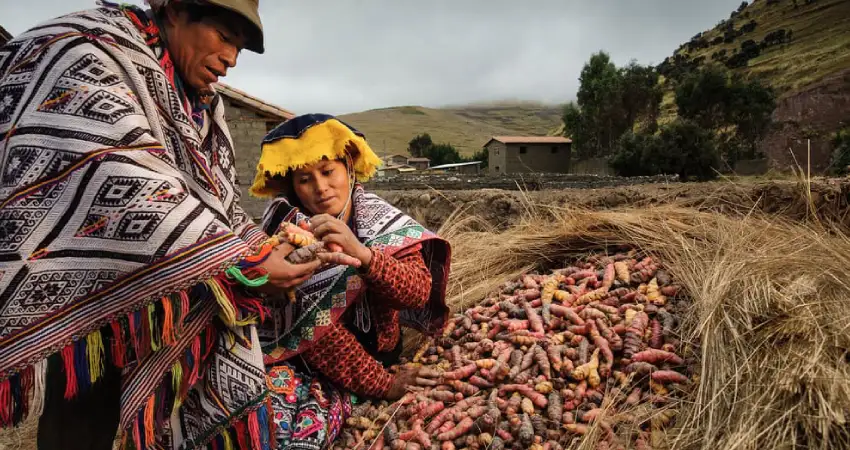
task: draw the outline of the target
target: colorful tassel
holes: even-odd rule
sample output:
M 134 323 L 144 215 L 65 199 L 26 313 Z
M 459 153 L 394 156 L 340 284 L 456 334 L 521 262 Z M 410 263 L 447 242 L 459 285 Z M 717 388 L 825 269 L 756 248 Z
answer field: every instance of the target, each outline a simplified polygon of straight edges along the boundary
M 262 440 L 260 428 L 258 419 L 256 411 L 252 411 L 248 417 L 248 426 L 253 448 L 258 450 L 263 449 L 262 444 Z
M 0 428 L 8 428 L 12 426 L 13 404 L 11 389 L 11 382 L 8 378 L 0 382 Z
M 141 342 L 141 315 L 139 311 L 136 311 L 128 316 L 130 335 L 129 337 L 131 341 L 134 351 L 135 359 L 140 360 L 143 358 L 140 342 Z
M 8 381 L 10 386 L 11 400 L 11 415 L 10 419 L 12 425 L 17 425 L 21 423 L 25 413 L 24 394 L 22 387 L 22 372 L 9 377 Z
M 204 347 L 202 353 L 202 363 L 207 361 L 209 357 L 215 349 L 216 339 L 216 331 L 214 326 L 211 324 L 206 327 L 203 333 L 205 337 Z
M 222 438 L 219 434 L 218 436 L 216 436 L 211 440 L 210 445 L 211 450 L 222 450 L 222 446 L 221 446 L 220 442 Z
M 138 320 L 139 327 L 138 331 L 139 335 L 138 337 L 139 341 L 140 352 L 138 360 L 142 360 L 148 357 L 152 350 L 150 346 L 151 341 L 150 338 L 150 328 L 147 311 L 140 310 L 135 313 L 136 315 L 137 313 L 139 321 Z
M 233 326 L 237 319 L 237 312 L 234 305 L 229 298 L 228 298 L 224 289 L 216 279 L 212 279 L 205 282 L 222 310 L 219 315 L 226 325 Z
M 236 437 L 240 450 L 251 450 L 247 443 L 247 428 L 244 422 L 240 420 L 234 423 L 234 433 Z
M 277 428 L 277 424 L 274 419 L 275 418 L 273 405 L 271 397 L 268 397 L 265 403 L 266 412 L 267 414 L 269 437 L 271 441 L 275 435 L 276 437 Z
M 193 340 L 190 351 L 191 363 L 190 362 L 191 372 L 189 384 L 194 385 L 197 381 L 199 377 L 199 369 L 202 364 L 201 359 L 201 340 L 200 335 Z
M 61 355 L 66 376 L 66 383 L 64 397 L 67 400 L 71 400 L 76 396 L 78 391 L 77 380 L 74 361 L 74 343 L 63 348 Z
M 185 317 L 189 314 L 190 310 L 190 306 L 189 297 L 188 293 L 181 291 L 180 293 L 181 315 L 179 323 L 182 323 L 185 319 Z
M 103 356 L 105 351 L 103 344 L 101 331 L 97 330 L 86 336 L 88 362 L 90 378 L 92 384 L 98 381 L 103 376 L 104 368 Z
M 76 374 L 77 383 L 81 392 L 86 392 L 91 385 L 91 382 L 89 372 L 89 364 L 87 354 L 87 344 L 86 339 L 80 339 L 75 343 L 74 354 L 74 363 Z
M 146 446 L 154 446 L 156 433 L 154 418 L 155 408 L 155 396 L 151 395 L 148 400 L 144 412 L 144 421 L 145 443 Z
M 162 343 L 167 346 L 173 345 L 176 340 L 174 330 L 173 305 L 169 297 L 163 297 L 162 302 L 163 311 L 162 334 Z
M 155 314 L 156 306 L 154 303 L 149 303 L 146 309 L 147 311 L 147 323 L 149 330 L 148 337 L 150 338 L 151 350 L 154 352 L 158 351 L 161 347 L 161 343 L 159 341 L 159 333 L 157 329 L 156 312 Z
M 260 433 L 262 449 L 265 450 L 270 450 L 270 437 L 269 433 L 270 429 L 269 424 L 269 418 L 267 410 L 266 405 L 262 405 L 261 407 L 257 409 L 256 414 Z
M 178 359 L 173 365 L 171 370 L 172 376 L 172 386 L 175 393 L 180 392 L 180 389 L 183 377 L 183 369 L 180 361 Z
M 110 323 L 113 335 L 112 338 L 112 363 L 119 369 L 123 369 L 126 363 L 125 358 L 126 350 L 121 326 L 118 320 L 116 320 Z
M 142 436 L 141 428 L 143 427 L 144 419 L 144 413 L 140 412 L 134 424 L 133 429 L 133 437 L 137 450 L 144 450 L 145 448 L 142 443 L 141 434 Z
M 222 434 L 223 440 L 223 449 L 226 450 L 235 450 L 233 446 L 233 441 L 232 443 L 231 437 L 228 431 L 228 430 L 225 429 Z
M 21 388 L 22 394 L 20 399 L 21 411 L 21 416 L 18 418 L 14 418 L 16 425 L 21 423 L 31 411 L 31 396 L 34 385 L 35 370 L 33 366 L 29 366 L 21 373 Z
M 47 359 L 43 359 L 33 365 L 34 376 L 31 403 L 31 411 L 30 415 L 37 418 L 41 416 L 43 412 L 46 390 L 46 379 Z
M 159 388 L 160 394 L 155 396 L 155 412 L 154 423 L 158 425 L 165 423 L 166 413 L 166 405 L 170 405 L 169 399 L 171 395 L 170 387 L 167 383 L 163 382 Z

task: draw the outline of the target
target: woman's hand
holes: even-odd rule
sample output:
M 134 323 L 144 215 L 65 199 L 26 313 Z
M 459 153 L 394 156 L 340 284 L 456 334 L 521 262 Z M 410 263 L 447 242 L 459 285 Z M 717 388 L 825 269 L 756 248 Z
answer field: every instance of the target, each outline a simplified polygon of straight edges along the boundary
M 294 250 L 293 246 L 287 243 L 283 243 L 273 249 L 271 253 L 265 261 L 258 266 L 267 271 L 269 276 L 268 282 L 257 289 L 261 292 L 269 294 L 277 293 L 300 285 L 307 281 L 321 264 L 321 261 L 317 260 L 302 264 L 294 264 L 287 262 L 285 258 Z
M 316 238 L 322 240 L 326 245 L 333 244 L 339 246 L 341 252 L 357 259 L 361 262 L 361 267 L 367 267 L 371 262 L 372 254 L 370 250 L 358 240 L 352 231 L 345 223 L 334 217 L 327 214 L 321 214 L 313 217 L 310 223 L 312 232 Z
M 419 367 L 401 367 L 398 372 L 394 375 L 393 383 L 385 396 L 386 400 L 396 400 L 402 397 L 410 388 L 421 388 L 425 386 L 437 385 L 433 371 L 426 371 Z
M 402 368 L 395 374 L 390 388 L 385 395 L 385 399 L 393 401 L 399 399 L 407 393 L 409 387 L 416 386 L 416 379 L 418 376 L 419 368 Z

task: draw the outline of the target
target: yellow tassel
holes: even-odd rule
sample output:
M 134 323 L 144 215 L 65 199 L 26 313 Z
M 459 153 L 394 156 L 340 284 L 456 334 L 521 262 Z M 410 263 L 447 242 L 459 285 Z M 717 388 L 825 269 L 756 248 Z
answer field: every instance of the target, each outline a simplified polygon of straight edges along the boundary
M 151 346 L 151 350 L 154 352 L 158 351 L 161 347 L 157 341 L 154 325 L 155 311 L 155 305 L 151 302 L 147 307 L 148 321 L 150 329 Z
M 222 434 L 224 441 L 224 450 L 234 450 L 233 444 L 229 433 L 226 429 L 222 433 Z
M 86 337 L 87 345 L 87 354 L 89 367 L 90 379 L 91 383 L 95 383 L 102 376 L 104 367 L 103 364 L 103 359 L 104 349 L 101 332 L 98 330 L 91 333 Z
M 180 387 L 182 383 L 183 374 L 182 365 L 180 361 L 176 361 L 172 367 L 172 381 L 173 389 L 175 393 L 180 393 Z
M 215 297 L 217 302 L 221 308 L 221 311 L 219 315 L 226 325 L 231 326 L 235 326 L 237 319 L 237 312 L 234 306 L 230 301 L 225 292 L 217 282 L 213 280 L 208 280 L 206 283 Z

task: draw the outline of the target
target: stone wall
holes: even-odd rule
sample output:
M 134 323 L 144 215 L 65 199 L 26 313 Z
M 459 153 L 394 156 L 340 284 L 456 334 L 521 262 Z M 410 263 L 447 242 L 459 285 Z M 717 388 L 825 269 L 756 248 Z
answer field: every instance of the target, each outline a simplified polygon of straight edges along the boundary
M 244 209 L 254 216 L 261 214 L 266 201 L 251 197 L 248 193 L 248 189 L 253 182 L 257 163 L 260 153 L 260 146 L 263 138 L 269 130 L 279 123 L 275 120 L 259 115 L 255 111 L 234 103 L 225 97 L 225 115 L 235 148 L 237 173 L 242 195 L 242 205 Z

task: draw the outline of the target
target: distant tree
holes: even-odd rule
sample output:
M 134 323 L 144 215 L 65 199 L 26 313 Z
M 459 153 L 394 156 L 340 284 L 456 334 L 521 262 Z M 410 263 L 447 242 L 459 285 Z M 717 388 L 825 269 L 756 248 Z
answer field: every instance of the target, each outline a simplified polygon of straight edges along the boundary
M 422 156 L 429 158 L 432 166 L 462 162 L 463 160 L 456 148 L 449 144 L 436 144 L 426 149 L 425 154 Z
M 651 132 L 657 130 L 657 119 L 660 114 L 660 107 L 663 94 L 659 85 L 659 70 L 648 66 L 642 66 L 633 61 L 628 66 L 618 69 L 606 53 L 600 52 L 593 55 L 583 68 L 580 78 L 580 85 L 576 102 L 566 105 L 562 116 L 565 136 L 572 138 L 577 157 L 581 158 L 609 156 L 618 149 L 618 140 L 625 132 L 633 129 L 638 122 Z
M 747 158 L 753 158 L 757 156 L 757 143 L 762 140 L 768 131 L 772 122 L 772 115 L 776 107 L 776 95 L 772 88 L 764 86 L 757 80 L 747 82 L 734 77 L 729 86 L 728 99 L 726 103 L 726 123 L 735 127 L 734 135 L 736 140 L 742 143 Z
M 590 144 L 591 138 L 591 134 L 587 129 L 585 122 L 585 118 L 579 106 L 575 102 L 570 102 L 564 108 L 562 119 L 564 126 L 564 136 L 571 138 L 573 142 L 573 146 L 576 148 L 577 154 L 580 158 L 584 158 L 592 156 L 596 147 Z
M 693 121 L 703 128 L 710 130 L 717 130 L 724 121 L 726 113 L 726 104 L 728 97 L 728 78 L 725 71 L 714 65 L 687 76 L 676 90 L 676 102 L 679 117 Z
M 625 124 L 630 130 L 638 120 L 644 121 L 647 132 L 654 133 L 657 129 L 657 120 L 660 114 L 660 110 L 663 94 L 659 81 L 659 74 L 654 67 L 640 65 L 633 61 L 628 65 L 620 70 L 622 81 L 622 103 L 625 116 Z
M 608 54 L 603 51 L 592 55 L 589 61 L 585 65 L 580 76 L 580 85 L 577 95 L 577 103 L 583 117 L 581 130 L 586 133 L 584 142 L 579 151 L 587 155 L 606 156 L 612 152 L 618 139 L 627 128 L 622 111 L 622 76 Z
M 464 161 L 470 161 L 468 162 L 477 161 L 482 161 L 482 166 L 485 170 L 489 165 L 489 148 L 484 148 L 473 154 L 471 158 L 463 158 Z
M 423 133 L 425 134 L 418 135 L 411 140 L 408 145 L 408 151 L 411 156 L 416 157 L 424 157 L 426 150 L 434 145 L 432 139 L 428 133 Z

